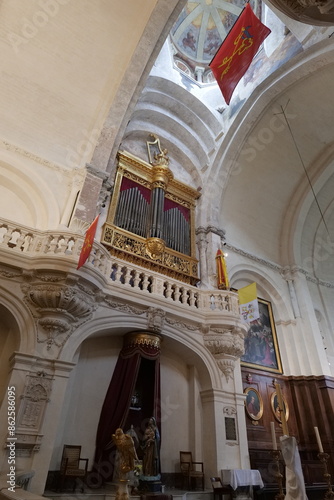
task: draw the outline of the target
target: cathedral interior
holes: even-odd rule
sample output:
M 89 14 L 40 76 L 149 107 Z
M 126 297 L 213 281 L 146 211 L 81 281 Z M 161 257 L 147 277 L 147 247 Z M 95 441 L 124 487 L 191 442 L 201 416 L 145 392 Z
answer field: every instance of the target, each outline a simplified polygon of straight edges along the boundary
M 133 434 L 139 461 L 146 461 L 141 443 L 152 419 L 159 436 L 159 457 L 152 469 L 148 468 L 142 483 L 158 478 L 158 491 L 183 491 L 180 499 L 212 498 L 211 477 L 223 477 L 225 471 L 259 471 L 264 487 L 235 492 L 236 498 L 273 499 L 287 479 L 281 454 L 275 463 L 274 445 L 283 446 L 283 434 L 296 438 L 303 480 L 309 500 L 329 497 L 334 476 L 334 110 L 334 0 L 250 0 L 253 12 L 271 30 L 226 104 L 209 64 L 244 7 L 242 0 L 0 0 L 1 83 L 0 102 L 0 396 L 0 500 L 13 498 L 13 488 L 25 499 L 59 498 L 64 446 L 80 446 L 87 465 L 84 483 L 91 497 L 109 487 L 104 499 L 112 499 L 115 462 L 112 439 L 118 427 Z M 239 315 L 238 291 L 255 282 L 260 317 L 246 324 Z M 185 484 L 179 454 L 186 451 L 204 467 L 203 483 Z M 86 262 L 77 265 L 93 220 L 97 225 Z M 71 484 L 65 477 L 64 494 Z M 219 279 L 222 262 L 224 281 Z

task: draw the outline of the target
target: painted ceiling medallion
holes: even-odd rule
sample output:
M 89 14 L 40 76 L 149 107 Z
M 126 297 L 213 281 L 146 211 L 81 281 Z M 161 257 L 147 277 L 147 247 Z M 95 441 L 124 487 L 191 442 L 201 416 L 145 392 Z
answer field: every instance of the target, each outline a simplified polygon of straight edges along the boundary
M 171 36 L 174 45 L 176 49 L 182 56 L 196 64 L 208 65 L 238 17 L 246 3 L 242 0 L 234 0 L 233 2 L 222 0 L 200 0 L 196 1 L 187 2 L 172 30 Z M 251 2 L 252 7 L 255 12 L 258 10 L 259 1 Z

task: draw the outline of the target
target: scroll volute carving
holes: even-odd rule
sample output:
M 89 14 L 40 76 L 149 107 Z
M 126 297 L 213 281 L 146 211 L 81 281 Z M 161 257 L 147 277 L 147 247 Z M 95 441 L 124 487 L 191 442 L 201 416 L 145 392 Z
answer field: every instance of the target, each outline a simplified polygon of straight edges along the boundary
M 204 344 L 214 357 L 220 369 L 225 376 L 228 383 L 230 378 L 233 378 L 235 363 L 244 353 L 244 339 L 246 331 L 238 327 L 235 327 L 230 329 L 219 329 L 211 328 L 204 336 Z
M 36 321 L 38 328 L 37 342 L 42 343 L 46 343 L 49 350 L 54 343 L 58 347 L 62 347 L 74 329 L 89 318 L 93 310 L 93 304 L 86 295 L 75 287 L 63 284 L 31 284 L 22 286 L 25 293 L 25 299 L 29 306 Z

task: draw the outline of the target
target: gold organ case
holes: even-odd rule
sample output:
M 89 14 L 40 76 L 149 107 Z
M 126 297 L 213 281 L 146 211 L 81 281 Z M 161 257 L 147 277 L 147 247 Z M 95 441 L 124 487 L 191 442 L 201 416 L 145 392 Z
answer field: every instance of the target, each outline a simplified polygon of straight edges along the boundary
M 198 282 L 198 262 L 195 256 L 196 252 L 195 243 L 195 210 L 196 200 L 200 195 L 198 191 L 174 179 L 173 175 L 168 166 L 167 150 L 161 150 L 159 140 L 157 138 L 160 153 L 154 156 L 155 160 L 150 164 L 124 151 L 120 151 L 117 156 L 118 162 L 113 194 L 106 222 L 103 227 L 102 238 L 101 242 L 106 246 L 111 254 L 127 261 L 131 262 L 193 285 Z

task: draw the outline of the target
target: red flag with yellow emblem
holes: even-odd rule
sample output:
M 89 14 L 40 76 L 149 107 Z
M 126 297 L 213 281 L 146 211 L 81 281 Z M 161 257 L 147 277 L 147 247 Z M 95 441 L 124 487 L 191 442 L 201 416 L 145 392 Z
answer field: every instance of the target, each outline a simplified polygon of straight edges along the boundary
M 78 264 L 77 269 L 84 265 L 84 264 L 88 258 L 92 249 L 95 235 L 97 227 L 99 216 L 98 214 L 87 230 L 84 241 L 81 251 Z
M 230 102 L 234 90 L 238 83 L 245 73 L 250 65 L 260 46 L 265 39 L 272 31 L 267 27 L 256 17 L 248 2 L 242 12 L 220 47 L 209 65 L 215 77 L 227 104 Z

